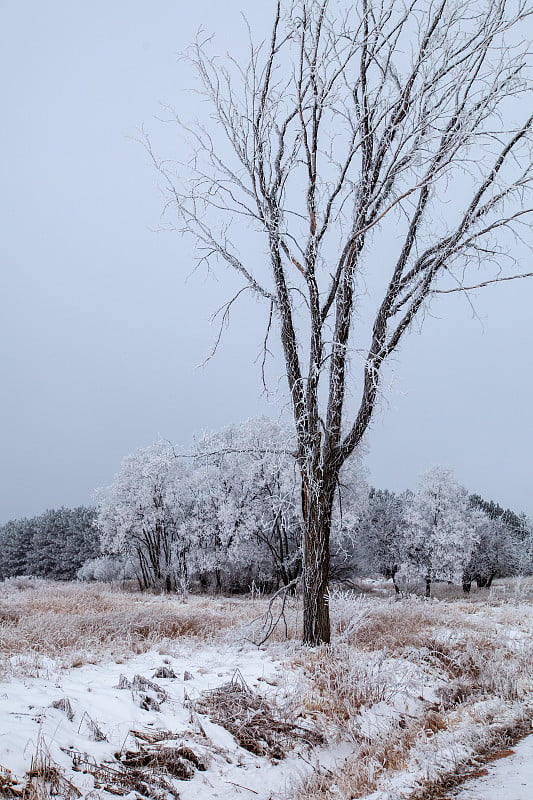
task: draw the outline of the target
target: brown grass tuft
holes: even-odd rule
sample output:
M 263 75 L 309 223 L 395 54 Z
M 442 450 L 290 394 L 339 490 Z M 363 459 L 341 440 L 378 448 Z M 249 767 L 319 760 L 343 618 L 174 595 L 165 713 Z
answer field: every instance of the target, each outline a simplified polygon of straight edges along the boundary
M 360 710 L 391 698 L 395 690 L 383 670 L 383 659 L 379 657 L 362 657 L 346 645 L 339 645 L 333 648 L 326 647 L 304 652 L 293 661 L 301 666 L 306 681 L 302 701 L 306 715 L 319 716 L 339 727 L 343 728 L 356 717 Z
M 74 770 L 82 770 L 94 777 L 94 789 L 101 789 L 113 795 L 123 796 L 133 792 L 151 800 L 180 800 L 180 796 L 168 777 L 172 777 L 163 765 L 154 768 L 148 764 L 138 765 L 129 765 L 119 761 L 115 764 L 98 764 L 85 754 L 75 751 L 71 751 Z
M 0 765 L 0 797 L 5 798 L 22 798 L 23 792 L 22 788 L 17 786 L 17 782 L 12 773 L 9 769 Z
M 27 779 L 22 794 L 23 800 L 47 800 L 51 797 L 59 797 L 63 800 L 76 800 L 81 797 L 82 793 L 66 776 L 63 771 L 53 760 L 45 747 L 39 741 L 29 769 L 27 773 Z
M 286 712 L 249 688 L 240 674 L 236 673 L 230 682 L 214 690 L 203 692 L 200 698 L 194 704 L 195 711 L 209 716 L 211 720 L 227 729 L 234 737 L 240 746 L 256 755 L 264 755 L 276 759 L 284 758 L 287 750 L 292 749 L 296 744 L 303 743 L 311 745 L 317 745 L 323 742 L 323 738 L 315 728 L 303 726 L 290 719 Z

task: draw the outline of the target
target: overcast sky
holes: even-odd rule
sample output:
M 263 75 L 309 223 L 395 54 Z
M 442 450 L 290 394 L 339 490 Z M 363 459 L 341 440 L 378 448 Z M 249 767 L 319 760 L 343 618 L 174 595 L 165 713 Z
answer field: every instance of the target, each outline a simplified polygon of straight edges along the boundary
M 261 312 L 255 301 L 238 309 L 218 355 L 203 369 L 197 366 L 208 355 L 215 333 L 209 316 L 227 297 L 228 274 L 223 271 L 215 281 L 195 274 L 190 244 L 173 234 L 156 233 L 162 204 L 156 176 L 136 138 L 143 124 L 172 149 L 182 145 L 157 119 L 165 104 L 196 114 L 199 102 L 189 92 L 191 72 L 179 57 L 200 27 L 216 32 L 221 51 L 239 46 L 241 9 L 258 29 L 269 19 L 269 3 L 244 0 L 211 1 L 141 0 L 17 0 L 3 7 L 0 47 L 3 116 L 0 217 L 2 314 L 0 318 L 1 418 L 0 423 L 1 483 L 0 521 L 39 513 L 48 508 L 90 503 L 94 487 L 110 484 L 123 456 L 162 437 L 186 446 L 194 433 L 265 413 L 277 419 L 279 406 L 262 398 L 257 360 L 261 342 Z M 477 320 L 462 297 L 441 303 L 420 334 L 413 332 L 398 354 L 388 389 L 367 440 L 369 477 L 373 485 L 395 489 L 413 487 L 420 472 L 435 463 L 454 466 L 458 480 L 473 491 L 533 515 L 531 488 L 533 440 L 531 420 L 533 282 L 514 282 L 480 292 L 475 299 Z

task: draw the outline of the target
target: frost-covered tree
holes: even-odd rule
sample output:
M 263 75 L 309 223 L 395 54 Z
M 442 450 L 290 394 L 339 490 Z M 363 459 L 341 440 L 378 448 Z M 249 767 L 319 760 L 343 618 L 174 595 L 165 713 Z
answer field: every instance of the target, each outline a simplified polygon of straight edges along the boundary
M 405 557 L 405 530 L 404 507 L 408 494 L 398 495 L 388 490 L 370 489 L 367 511 L 359 527 L 354 552 L 354 560 L 358 574 L 377 574 L 393 580 L 396 592 L 400 591 L 395 579 L 401 564 Z
M 205 585 L 214 580 L 217 588 L 244 588 L 255 582 L 267 588 L 289 585 L 299 576 L 301 568 L 301 535 L 300 478 L 294 455 L 294 442 L 290 430 L 264 417 L 260 417 L 204 436 L 193 449 L 196 454 L 191 481 L 196 486 L 195 517 L 197 528 L 194 556 Z M 347 568 L 358 526 L 365 512 L 368 490 L 361 461 L 357 456 L 341 472 L 333 511 L 331 544 L 337 571 Z
M 23 519 L 12 520 L 0 527 L 0 579 L 28 574 L 28 555 L 30 551 L 34 532 L 33 519 L 21 518 Z
M 186 587 L 188 576 L 187 556 L 191 546 L 189 519 L 192 509 L 192 494 L 188 491 L 187 473 L 182 461 L 176 457 L 172 447 L 162 442 L 143 449 L 123 459 L 121 468 L 108 488 L 98 492 L 99 504 L 97 522 L 101 535 L 102 551 L 107 554 L 122 554 L 130 559 L 142 588 L 154 587 L 162 591 L 172 591 Z
M 525 196 L 532 181 L 531 141 L 532 115 L 514 100 L 528 97 L 528 43 L 520 44 L 519 27 L 530 12 L 523 0 L 363 0 L 353 3 L 331 0 L 280 0 L 274 3 L 273 24 L 266 41 L 250 44 L 249 58 L 215 58 L 211 39 L 201 34 L 190 54 L 209 105 L 208 123 L 189 129 L 192 150 L 182 164 L 153 156 L 168 189 L 167 208 L 179 233 L 193 236 L 201 262 L 225 262 L 239 274 L 243 286 L 222 313 L 225 321 L 232 303 L 247 290 L 266 303 L 267 337 L 277 330 L 292 409 L 301 482 L 303 528 L 304 642 L 314 645 L 330 640 L 328 584 L 333 505 L 341 468 L 359 446 L 375 411 L 383 368 L 416 320 L 421 319 L 431 299 L 519 276 L 510 255 L 514 234 L 527 233 Z
M 520 573 L 524 575 L 533 575 L 533 519 L 525 517 L 525 535 L 522 541 L 520 549 L 518 561 L 519 565 Z
M 268 587 L 290 584 L 299 574 L 301 563 L 301 523 L 298 499 L 299 493 L 299 476 L 291 449 L 290 431 L 263 416 L 237 425 L 231 425 L 218 432 L 204 435 L 193 448 L 194 458 L 191 474 L 191 485 L 195 494 L 194 509 L 190 522 L 195 525 L 195 540 L 194 563 L 204 585 L 214 582 L 217 589 L 249 587 L 253 580 Z
M 508 529 L 514 532 L 517 538 L 521 538 L 527 528 L 527 519 L 524 514 L 518 514 L 511 509 L 502 507 L 500 504 L 492 500 L 487 500 L 476 494 L 469 497 L 473 507 L 478 508 L 486 514 L 490 518 L 495 520 L 499 519 L 506 525 Z
M 527 518 L 501 506 L 493 501 L 486 501 L 478 495 L 472 495 L 470 499 L 471 505 L 480 512 L 479 540 L 472 554 L 472 558 L 467 570 L 468 581 L 475 580 L 480 587 L 490 587 L 494 578 L 528 573 L 528 532 L 529 528 Z
M 173 590 L 194 578 L 201 586 L 227 590 L 248 588 L 253 581 L 269 588 L 290 583 L 299 575 L 301 564 L 301 522 L 299 504 L 299 477 L 291 447 L 290 434 L 286 429 L 263 417 L 202 436 L 193 446 L 189 454 L 178 456 L 170 445 L 162 443 L 140 450 L 125 459 L 111 486 L 101 492 L 98 519 L 104 552 L 128 555 L 137 572 L 141 586 Z M 87 576 L 92 576 L 92 565 L 87 565 Z
M 518 564 L 519 552 L 516 541 L 504 521 L 500 518 L 493 519 L 485 513 L 478 511 L 477 530 L 477 540 L 465 570 L 463 585 L 465 591 L 469 591 L 471 582 L 475 580 L 478 586 L 490 588 L 495 577 L 501 577 L 516 574 Z
M 405 507 L 406 541 L 405 554 L 411 567 L 425 580 L 425 596 L 430 597 L 432 581 L 439 580 L 461 582 L 478 536 L 478 515 L 471 507 L 467 490 L 460 486 L 454 479 L 452 470 L 439 466 L 433 466 L 422 475 L 416 490 Z

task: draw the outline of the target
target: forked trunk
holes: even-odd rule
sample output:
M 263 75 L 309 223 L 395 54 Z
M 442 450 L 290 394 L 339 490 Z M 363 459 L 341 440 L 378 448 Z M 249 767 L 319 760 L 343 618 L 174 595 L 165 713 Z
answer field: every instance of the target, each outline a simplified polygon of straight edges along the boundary
M 330 534 L 333 497 L 334 493 L 321 486 L 316 486 L 311 491 L 305 482 L 302 492 L 302 502 L 304 522 L 303 565 L 303 643 L 312 646 L 329 643 L 331 638 L 329 607 L 328 584 L 330 561 Z

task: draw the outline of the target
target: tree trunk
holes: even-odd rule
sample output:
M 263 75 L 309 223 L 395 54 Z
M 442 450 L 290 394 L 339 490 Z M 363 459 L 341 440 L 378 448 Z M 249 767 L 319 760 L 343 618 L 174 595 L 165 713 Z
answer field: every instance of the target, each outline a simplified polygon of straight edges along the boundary
M 426 576 L 425 581 L 425 596 L 426 598 L 430 598 L 431 594 L 431 578 L 430 576 Z
M 334 492 L 325 487 L 322 481 L 313 481 L 313 488 L 309 489 L 309 484 L 304 478 L 302 489 L 302 503 L 304 523 L 303 563 L 303 643 L 312 646 L 329 643 L 331 635 L 330 626 L 328 586 L 330 559 L 330 527 Z
M 399 587 L 396 581 L 396 575 L 398 571 L 399 567 L 396 565 L 394 565 L 391 571 L 391 575 L 396 595 L 400 595 L 401 592 Z

